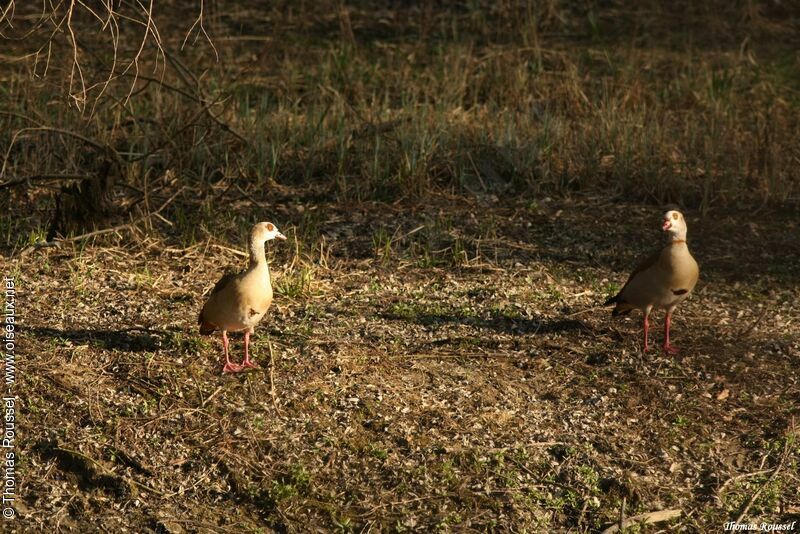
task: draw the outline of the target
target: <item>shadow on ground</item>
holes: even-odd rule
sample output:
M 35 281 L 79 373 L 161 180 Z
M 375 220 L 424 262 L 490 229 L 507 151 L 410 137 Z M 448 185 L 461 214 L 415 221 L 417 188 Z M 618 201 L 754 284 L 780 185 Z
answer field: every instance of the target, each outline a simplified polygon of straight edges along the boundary
M 45 327 L 32 327 L 25 330 L 39 338 L 49 338 L 56 341 L 77 344 L 88 344 L 94 347 L 109 350 L 116 350 L 126 352 L 150 352 L 165 348 L 173 343 L 176 332 L 164 330 L 156 330 L 141 328 L 134 328 L 103 330 L 99 329 L 68 329 L 62 330 Z
M 447 324 L 461 324 L 482 329 L 489 329 L 498 332 L 514 334 L 545 334 L 565 332 L 582 331 L 590 333 L 594 332 L 591 326 L 583 321 L 569 318 L 554 318 L 536 317 L 532 318 L 516 317 L 508 317 L 501 314 L 493 314 L 489 317 L 466 316 L 454 310 L 445 312 L 424 312 L 408 314 L 398 313 L 389 311 L 382 314 L 385 319 L 407 321 L 427 326 Z

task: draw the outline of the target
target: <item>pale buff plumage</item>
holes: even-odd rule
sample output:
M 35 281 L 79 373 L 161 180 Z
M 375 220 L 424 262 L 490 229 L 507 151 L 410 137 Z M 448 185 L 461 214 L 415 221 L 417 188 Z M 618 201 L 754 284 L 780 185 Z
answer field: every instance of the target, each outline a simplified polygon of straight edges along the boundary
M 659 251 L 652 255 L 633 271 L 625 285 L 617 295 L 609 299 L 606 304 L 616 304 L 613 315 L 625 314 L 634 309 L 641 309 L 644 315 L 644 325 L 645 339 L 644 350 L 648 351 L 648 318 L 653 309 L 666 309 L 664 351 L 669 352 L 676 352 L 676 348 L 669 343 L 669 332 L 672 314 L 676 307 L 691 294 L 699 278 L 699 268 L 691 254 L 686 241 L 687 227 L 683 216 L 679 211 L 672 210 L 665 213 L 662 229 L 668 234 L 668 241 Z
M 255 225 L 251 230 L 249 242 L 250 263 L 247 270 L 239 274 L 226 274 L 218 281 L 201 311 L 198 320 L 201 334 L 210 334 L 218 328 L 222 331 L 224 353 L 226 362 L 222 372 L 237 372 L 248 367 L 256 367 L 249 357 L 249 337 L 270 307 L 273 295 L 269 270 L 265 254 L 265 242 L 274 239 L 287 239 L 272 223 L 264 222 Z M 242 365 L 234 364 L 229 360 L 227 331 L 245 331 L 245 358 Z

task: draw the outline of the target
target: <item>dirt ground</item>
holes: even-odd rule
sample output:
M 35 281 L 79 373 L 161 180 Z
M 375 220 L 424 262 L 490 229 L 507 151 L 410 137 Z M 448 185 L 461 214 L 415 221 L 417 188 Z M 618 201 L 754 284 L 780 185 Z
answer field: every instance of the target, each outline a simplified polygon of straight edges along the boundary
M 274 305 L 255 336 L 254 352 L 263 369 L 234 376 L 221 376 L 221 339 L 198 335 L 196 320 L 205 295 L 226 268 L 242 267 L 242 235 L 238 228 L 197 228 L 195 241 L 188 245 L 164 223 L 91 241 L 5 255 L 3 271 L 16 277 L 21 334 L 18 377 L 20 441 L 18 532 L 189 532 L 440 531 L 596 532 L 621 519 L 662 510 L 680 510 L 680 516 L 641 531 L 721 532 L 725 520 L 787 522 L 800 517 L 800 420 L 800 221 L 796 214 L 764 210 L 687 212 L 690 246 L 702 269 L 696 293 L 678 309 L 671 334 L 682 352 L 673 358 L 656 351 L 641 355 L 640 314 L 616 320 L 599 304 L 624 282 L 631 267 L 658 243 L 661 213 L 657 209 L 586 196 L 569 200 L 436 197 L 424 204 L 332 203 L 315 201 L 313 195 L 285 189 L 255 202 L 230 192 L 229 205 L 243 213 L 240 228 L 259 220 L 274 221 L 291 239 L 267 246 L 277 290 Z M 657 348 L 662 338 L 660 314 L 652 331 Z M 242 356 L 241 336 L 233 336 L 234 360 Z

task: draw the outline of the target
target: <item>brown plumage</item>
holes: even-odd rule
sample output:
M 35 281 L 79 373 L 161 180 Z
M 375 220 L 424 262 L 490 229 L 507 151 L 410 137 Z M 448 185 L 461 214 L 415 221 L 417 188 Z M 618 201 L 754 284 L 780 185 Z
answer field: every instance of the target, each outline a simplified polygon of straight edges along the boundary
M 223 276 L 215 285 L 201 311 L 198 318 L 201 334 L 206 335 L 212 333 L 219 328 L 222 332 L 225 361 L 223 372 L 237 372 L 249 367 L 256 367 L 249 357 L 249 338 L 255 327 L 266 313 L 271 304 L 273 296 L 269 270 L 265 254 L 265 242 L 272 239 L 286 239 L 272 223 L 263 222 L 255 225 L 251 231 L 249 243 L 250 263 L 246 270 L 237 274 L 230 273 Z M 242 365 L 234 364 L 229 360 L 227 331 L 245 331 L 245 357 Z
M 213 324 L 204 320 L 203 311 L 205 307 L 199 312 L 198 319 L 198 324 L 201 326 L 199 331 L 201 335 L 210 335 L 218 328 Z M 215 285 L 213 289 L 210 291 L 209 296 L 216 294 L 233 279 L 242 273 L 225 273 Z
M 669 332 L 672 314 L 676 307 L 691 294 L 699 278 L 699 267 L 689 251 L 686 241 L 687 227 L 683 216 L 679 211 L 671 210 L 664 215 L 663 230 L 668 233 L 668 241 L 660 250 L 650 256 L 633 271 L 619 293 L 605 302 L 606 305 L 616 304 L 612 316 L 626 314 L 635 309 L 641 309 L 644 315 L 644 323 L 645 339 L 644 350 L 648 351 L 648 318 L 653 309 L 666 309 L 664 351 L 676 353 L 677 349 L 669 343 Z

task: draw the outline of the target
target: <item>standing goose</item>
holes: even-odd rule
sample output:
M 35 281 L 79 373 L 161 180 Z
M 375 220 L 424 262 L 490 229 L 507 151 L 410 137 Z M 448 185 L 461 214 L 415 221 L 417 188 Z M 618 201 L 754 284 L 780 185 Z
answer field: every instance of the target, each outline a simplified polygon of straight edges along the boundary
M 616 304 L 612 316 L 629 313 L 633 308 L 642 310 L 644 317 L 644 352 L 648 351 L 648 318 L 653 308 L 666 309 L 663 351 L 667 353 L 675 354 L 679 350 L 670 343 L 669 334 L 672 314 L 676 307 L 691 294 L 698 280 L 699 268 L 688 248 L 686 240 L 687 228 L 684 217 L 679 211 L 671 210 L 664 214 L 662 230 L 667 233 L 667 242 L 660 250 L 649 257 L 632 272 L 626 283 L 617 295 L 608 299 L 604 305 Z
M 223 372 L 233 373 L 258 366 L 249 358 L 249 339 L 255 327 L 264 316 L 271 304 L 273 296 L 269 270 L 265 254 L 265 242 L 274 239 L 284 240 L 287 238 L 270 222 L 259 222 L 251 229 L 249 241 L 249 265 L 246 271 L 236 274 L 226 274 L 216 283 L 199 315 L 200 334 L 205 335 L 213 333 L 215 329 L 221 328 L 225 361 Z M 242 365 L 232 363 L 229 358 L 227 331 L 244 331 L 244 344 L 245 356 Z

